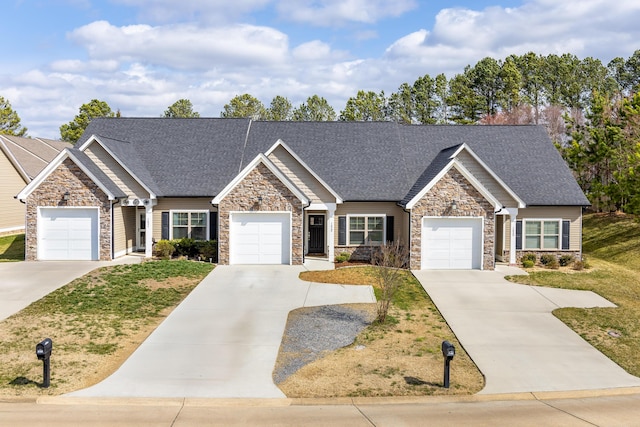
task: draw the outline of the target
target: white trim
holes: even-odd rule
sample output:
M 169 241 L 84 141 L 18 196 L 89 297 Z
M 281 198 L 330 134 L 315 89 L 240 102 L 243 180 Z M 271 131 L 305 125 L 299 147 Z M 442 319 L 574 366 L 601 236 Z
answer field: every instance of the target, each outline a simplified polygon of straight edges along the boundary
M 205 236 L 207 241 L 209 240 L 210 232 L 210 215 L 209 217 L 210 210 L 200 209 L 169 209 L 169 240 L 174 240 L 173 233 L 173 213 L 189 213 L 187 214 L 195 213 L 207 213 L 206 220 L 206 227 Z M 189 214 L 189 223 L 191 218 Z M 188 225 L 188 229 L 192 226 Z M 146 226 L 148 230 L 148 225 L 146 225 Z M 148 220 L 148 214 L 147 217 Z
M 25 226 L 23 225 L 21 226 L 17 226 L 4 228 L 0 228 L 0 233 L 2 233 L 14 231 L 23 231 L 25 230 Z M 19 232 L 18 234 L 20 234 Z
M 15 197 L 20 200 L 26 201 L 26 199 L 50 174 L 68 158 L 70 159 L 108 196 L 109 200 L 115 200 L 116 198 L 114 194 L 110 192 L 104 184 L 100 181 L 79 161 L 75 155 L 65 148 Z
M 289 253 L 288 265 L 292 265 L 293 249 L 292 245 L 293 237 L 293 224 L 292 211 L 229 211 L 229 218 L 228 222 L 229 226 L 228 235 L 228 242 L 229 248 L 228 252 L 229 256 L 229 265 L 233 265 L 232 255 L 233 253 L 232 225 L 233 221 L 233 215 L 236 214 L 280 214 L 278 215 L 287 214 L 288 215 L 289 229 L 288 249 Z M 304 251 L 304 242 L 303 244 L 303 253 Z
M 129 254 L 130 253 L 128 249 L 125 249 L 121 251 L 114 254 L 113 258 L 115 259 Z
M 469 153 L 491 176 L 495 179 L 512 198 L 518 202 L 518 208 L 525 208 L 526 205 L 522 199 L 507 185 L 502 180 L 498 175 L 494 173 L 492 169 L 488 167 L 484 161 L 464 142 L 459 148 L 450 158 L 452 159 L 456 157 L 463 149 Z
M 79 150 L 84 152 L 92 142 L 97 142 L 117 163 L 141 186 L 149 193 L 151 199 L 155 199 L 156 196 L 143 181 L 138 178 L 120 159 L 101 141 L 98 136 L 94 134 L 84 143 L 79 147 Z
M 485 216 L 423 216 L 420 225 L 421 228 L 420 233 L 420 269 L 424 269 L 425 259 L 425 251 L 426 247 L 424 246 L 425 238 L 424 232 L 425 224 L 425 220 L 476 220 L 480 220 L 481 227 L 480 231 L 479 246 L 480 255 L 480 270 L 484 270 L 485 253 L 484 252 L 485 240 L 484 236 L 485 230 Z M 490 256 L 494 257 L 495 253 Z
M 563 218 L 521 218 L 520 221 L 522 221 L 522 247 L 520 250 L 524 252 L 527 251 L 562 251 L 563 222 Z M 559 224 L 558 244 L 557 248 L 526 248 L 526 222 L 541 222 L 541 232 L 540 236 L 541 240 L 541 246 L 544 242 L 544 232 L 543 222 L 558 222 Z
M 309 203 L 308 198 L 276 167 L 264 154 L 260 153 L 243 170 L 212 200 L 212 204 L 217 205 L 241 182 L 246 178 L 247 175 L 261 163 L 267 167 L 305 206 Z
M 335 211 L 337 207 L 335 203 L 311 203 L 311 204 L 303 209 L 306 211 L 318 211 L 333 210 Z
M 36 253 L 36 260 L 42 260 L 42 246 L 40 243 L 40 239 L 43 233 L 42 229 L 43 225 L 42 215 L 41 213 L 43 209 L 52 209 L 75 210 L 95 210 L 97 214 L 96 234 L 97 256 L 96 260 L 100 260 L 101 256 L 101 216 L 100 207 L 96 206 L 37 206 L 37 233 L 36 240 L 37 244 Z
M 283 148 L 299 163 L 328 191 L 335 197 L 337 204 L 342 204 L 343 200 L 341 196 L 335 191 L 300 158 L 285 142 L 279 139 L 270 149 L 265 152 L 265 156 L 269 157 L 268 156 L 275 151 L 275 149 L 279 146 Z
M 386 220 L 387 214 L 347 214 L 345 215 L 340 215 L 346 217 L 346 225 L 345 223 L 346 231 L 346 246 L 353 246 L 357 245 L 368 246 L 378 246 L 383 244 L 386 240 L 386 234 L 387 222 Z M 367 243 L 365 237 L 365 243 L 359 244 L 352 244 L 350 241 L 350 223 L 349 219 L 352 217 L 382 217 L 383 219 L 382 242 L 373 244 Z M 365 233 L 368 235 L 369 230 L 365 229 Z

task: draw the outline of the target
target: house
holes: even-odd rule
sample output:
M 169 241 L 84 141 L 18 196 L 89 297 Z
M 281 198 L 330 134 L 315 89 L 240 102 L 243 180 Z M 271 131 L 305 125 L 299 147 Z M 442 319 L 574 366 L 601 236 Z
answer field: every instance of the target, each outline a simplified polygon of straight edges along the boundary
M 381 122 L 275 122 L 234 119 L 94 118 L 76 147 L 64 150 L 17 196 L 26 203 L 26 256 L 27 260 L 72 259 L 107 260 L 140 250 L 150 257 L 155 240 L 180 238 L 217 239 L 220 264 L 302 264 L 307 256 L 322 255 L 330 259 L 344 251 L 365 259 L 381 242 L 399 239 L 409 245 L 411 269 L 493 269 L 496 261 L 515 263 L 524 252 L 580 255 L 582 210 L 589 203 L 542 126 L 418 126 Z
M 25 227 L 25 205 L 14 197 L 21 190 L 54 158 L 66 147 L 71 147 L 68 143 L 40 138 L 29 138 L 0 134 L 0 235 L 14 234 L 23 232 Z

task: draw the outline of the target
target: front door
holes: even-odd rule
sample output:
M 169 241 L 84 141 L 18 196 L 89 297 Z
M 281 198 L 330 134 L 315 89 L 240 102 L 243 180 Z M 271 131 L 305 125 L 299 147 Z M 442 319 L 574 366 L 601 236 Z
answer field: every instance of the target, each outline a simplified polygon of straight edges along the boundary
M 137 210 L 137 249 L 140 251 L 145 250 L 146 234 L 146 212 L 143 208 L 143 210 Z
M 309 237 L 308 242 L 308 254 L 321 254 L 325 252 L 325 215 L 308 215 L 308 233 Z

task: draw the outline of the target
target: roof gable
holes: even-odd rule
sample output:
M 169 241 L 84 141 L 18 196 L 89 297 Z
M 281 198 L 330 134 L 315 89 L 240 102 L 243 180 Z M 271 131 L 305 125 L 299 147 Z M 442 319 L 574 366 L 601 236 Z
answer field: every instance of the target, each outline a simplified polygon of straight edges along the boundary
M 212 200 L 212 204 L 218 204 L 241 182 L 260 164 L 265 166 L 304 204 L 308 204 L 309 202 L 308 198 L 280 171 L 264 154 L 261 153 L 252 160 L 220 193 Z
M 0 148 L 5 154 L 26 183 L 30 182 L 51 161 L 59 154 L 61 150 L 67 147 L 71 147 L 70 145 L 61 141 L 45 140 L 37 138 L 29 138 L 10 135 L 0 135 Z

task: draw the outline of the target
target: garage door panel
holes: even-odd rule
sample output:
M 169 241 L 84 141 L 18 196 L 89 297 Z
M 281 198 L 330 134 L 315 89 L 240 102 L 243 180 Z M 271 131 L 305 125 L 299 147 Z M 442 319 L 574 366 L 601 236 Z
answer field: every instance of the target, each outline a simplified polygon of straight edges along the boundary
M 98 209 L 40 208 L 40 223 L 38 233 L 38 259 L 45 260 L 98 260 Z
M 422 269 L 476 269 L 481 267 L 482 253 L 482 222 L 480 218 L 424 218 L 422 232 Z
M 230 263 L 235 264 L 288 264 L 290 256 L 290 215 L 286 213 L 269 213 L 260 212 L 256 213 L 232 213 L 230 233 Z

